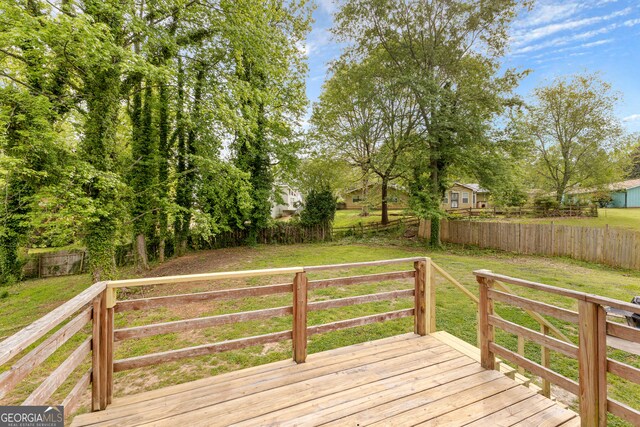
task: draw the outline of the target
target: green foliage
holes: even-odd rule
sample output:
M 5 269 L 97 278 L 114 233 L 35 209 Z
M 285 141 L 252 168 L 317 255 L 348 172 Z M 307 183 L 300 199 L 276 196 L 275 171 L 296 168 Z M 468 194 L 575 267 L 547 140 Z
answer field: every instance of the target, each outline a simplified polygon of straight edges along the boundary
M 538 196 L 533 200 L 534 207 L 545 211 L 558 208 L 560 204 L 557 199 L 551 196 L 544 195 L 542 196 Z
M 620 97 L 612 91 L 611 86 L 594 73 L 553 80 L 551 84 L 534 90 L 534 101 L 522 120 L 523 134 L 528 135 L 534 142 L 536 157 L 534 167 L 542 188 L 555 192 L 557 201 L 562 201 L 566 191 L 576 187 L 588 188 L 601 186 L 620 180 L 628 170 L 627 163 L 629 156 L 625 146 L 620 122 L 615 117 L 614 111 Z
M 302 225 L 307 226 L 321 225 L 333 222 L 337 206 L 337 202 L 336 198 L 331 190 L 327 188 L 320 190 L 312 190 L 304 197 L 305 205 L 300 217 Z
M 610 191 L 599 191 L 593 194 L 592 193 L 591 199 L 592 203 L 597 204 L 600 208 L 604 208 L 608 206 L 613 200 L 613 199 L 612 195 Z
M 492 1 L 490 8 L 483 2 L 469 2 L 465 0 L 384 0 L 372 2 L 367 0 L 347 0 L 337 14 L 335 32 L 340 39 L 350 42 L 345 55 L 352 61 L 380 54 L 388 66 L 387 72 L 400 88 L 407 93 L 416 115 L 415 131 L 417 142 L 408 160 L 412 208 L 421 216 L 432 218 L 432 244 L 439 245 L 438 223 L 440 202 L 447 182 L 453 171 L 464 169 L 477 169 L 475 160 L 485 147 L 492 147 L 497 140 L 491 136 L 491 127 L 506 108 L 517 103 L 510 95 L 522 74 L 509 69 L 499 76 L 500 60 L 508 40 L 508 27 L 520 5 L 528 5 L 530 1 L 502 0 Z
M 0 202 L 0 277 L 6 281 L 19 278 L 18 247 L 27 246 L 63 245 L 82 242 L 89 250 L 90 265 L 95 279 L 113 277 L 116 244 L 130 244 L 135 235 L 143 235 L 153 256 L 163 257 L 174 241 L 180 253 L 187 245 L 222 231 L 243 227 L 248 219 L 255 228 L 267 226 L 275 167 L 285 172 L 293 168 L 301 141 L 296 132 L 306 104 L 304 92 L 305 59 L 299 47 L 309 29 L 310 9 L 306 1 L 255 2 L 251 0 L 224 1 L 213 7 L 207 3 L 172 0 L 164 2 L 122 2 L 118 0 L 73 0 L 55 4 L 41 0 L 1 1 L 0 36 L 0 186 L 6 195 Z M 245 153 L 235 166 L 221 154 L 230 141 L 232 153 Z

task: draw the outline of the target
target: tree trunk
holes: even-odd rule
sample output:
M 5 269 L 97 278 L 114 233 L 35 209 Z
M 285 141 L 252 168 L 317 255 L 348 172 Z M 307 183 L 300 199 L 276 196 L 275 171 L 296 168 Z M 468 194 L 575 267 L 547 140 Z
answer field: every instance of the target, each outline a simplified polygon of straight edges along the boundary
M 138 258 L 138 266 L 142 267 L 144 270 L 148 270 L 149 268 L 147 253 L 146 248 L 146 241 L 145 236 L 142 232 L 136 236 L 136 247 Z
M 381 207 L 382 211 L 381 216 L 381 224 L 386 226 L 389 222 L 388 209 L 388 203 L 387 199 L 388 193 L 388 183 L 387 179 L 382 179 L 381 190 L 382 194 Z
M 431 220 L 430 224 L 431 229 L 430 244 L 433 247 L 441 247 L 440 232 L 440 222 L 439 215 L 436 213 L 439 208 L 439 204 L 431 207 L 431 211 L 434 212 L 431 216 L 430 220 Z M 437 161 L 431 160 L 431 166 L 430 183 L 432 198 L 434 204 L 439 202 L 439 176 L 438 172 Z

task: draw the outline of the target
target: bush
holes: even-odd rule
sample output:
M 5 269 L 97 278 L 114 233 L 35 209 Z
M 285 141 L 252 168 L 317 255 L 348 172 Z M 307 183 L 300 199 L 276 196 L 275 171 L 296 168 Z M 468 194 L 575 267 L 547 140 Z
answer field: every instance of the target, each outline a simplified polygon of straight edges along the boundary
M 613 200 L 613 198 L 611 192 L 607 191 L 601 191 L 593 194 L 592 199 L 593 204 L 597 204 L 600 208 L 604 208 L 608 206 Z
M 546 211 L 559 208 L 559 203 L 554 197 L 550 196 L 539 196 L 534 199 L 534 208 Z
M 310 226 L 331 223 L 334 219 L 337 206 L 337 201 L 332 192 L 328 189 L 322 190 L 312 190 L 305 196 L 305 205 L 300 215 L 300 220 L 303 226 Z

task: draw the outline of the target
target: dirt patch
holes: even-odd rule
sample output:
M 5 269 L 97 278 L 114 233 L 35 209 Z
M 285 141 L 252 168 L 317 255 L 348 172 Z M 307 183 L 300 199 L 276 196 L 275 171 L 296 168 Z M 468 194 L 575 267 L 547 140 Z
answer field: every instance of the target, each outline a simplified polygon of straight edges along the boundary
M 213 272 L 223 270 L 228 270 L 250 260 L 255 255 L 255 251 L 247 247 L 240 247 L 221 250 L 207 250 L 190 253 L 181 257 L 174 258 L 152 269 L 145 274 L 145 277 L 153 277 L 174 275 L 193 274 Z

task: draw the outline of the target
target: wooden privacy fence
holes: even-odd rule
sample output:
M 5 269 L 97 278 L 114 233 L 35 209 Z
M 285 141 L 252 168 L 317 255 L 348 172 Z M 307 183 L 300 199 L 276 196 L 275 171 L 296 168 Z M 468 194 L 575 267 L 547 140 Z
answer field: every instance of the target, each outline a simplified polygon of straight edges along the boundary
M 629 230 L 606 227 L 602 228 L 571 226 L 551 224 L 528 224 L 505 222 L 473 221 L 457 221 L 441 220 L 441 241 L 450 243 L 474 245 L 483 248 L 497 249 L 522 254 L 531 254 L 549 256 L 565 256 L 580 260 L 631 269 L 640 269 L 640 232 Z M 429 238 L 430 232 L 429 221 L 422 221 L 419 232 L 420 237 Z
M 263 244 L 295 244 L 330 240 L 332 236 L 331 225 L 326 225 L 304 226 L 296 224 L 279 223 L 273 226 L 259 230 L 256 239 L 256 243 Z M 206 241 L 206 245 L 213 249 L 242 246 L 246 244 L 249 236 L 249 230 L 243 230 L 238 229 L 230 231 L 223 232 Z
M 608 373 L 640 385 L 640 369 L 607 357 L 607 335 L 640 344 L 640 330 L 606 320 L 605 306 L 613 307 L 640 314 L 640 306 L 606 298 L 496 274 L 486 270 L 474 271 L 479 285 L 479 318 L 478 327 L 482 366 L 490 370 L 496 368 L 496 356 L 514 364 L 542 378 L 547 384 L 552 383 L 579 397 L 579 411 L 583 426 L 606 426 L 608 412 L 640 426 L 640 411 L 607 397 Z M 548 328 L 543 326 L 539 332 L 503 319 L 494 312 L 494 301 L 504 304 L 574 324 L 578 332 L 578 346 L 569 340 L 551 336 Z M 525 357 L 520 351 L 516 353 L 495 342 L 495 327 L 541 345 L 541 363 L 537 363 Z M 503 292 L 506 283 L 577 300 L 578 312 Z M 552 370 L 549 363 L 550 350 L 576 360 L 579 367 L 579 378 L 577 382 Z
M 68 251 L 64 250 L 55 252 L 34 254 L 30 255 L 22 270 L 24 277 L 31 278 L 39 278 L 77 274 L 81 274 L 87 270 L 87 254 L 86 250 L 74 250 Z

